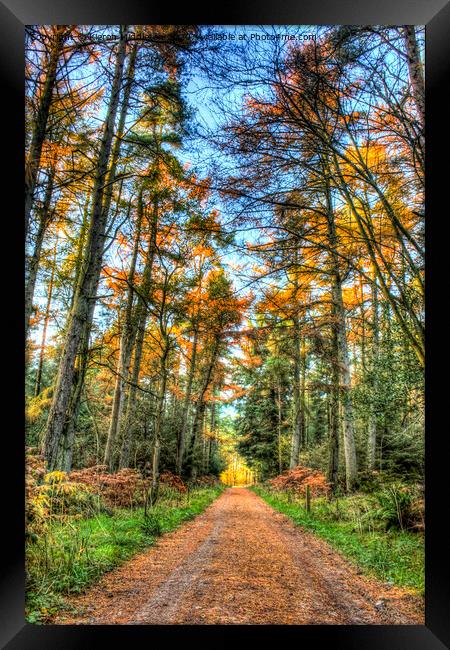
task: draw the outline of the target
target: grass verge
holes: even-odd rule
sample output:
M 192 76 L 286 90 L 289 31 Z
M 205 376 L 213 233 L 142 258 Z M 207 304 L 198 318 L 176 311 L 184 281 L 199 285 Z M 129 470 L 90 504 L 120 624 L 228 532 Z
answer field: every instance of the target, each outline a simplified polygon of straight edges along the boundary
M 395 530 L 365 530 L 351 513 L 355 503 L 355 497 L 340 498 L 340 511 L 339 515 L 322 499 L 314 500 L 311 512 L 307 513 L 302 503 L 290 501 L 286 495 L 255 486 L 252 490 L 266 501 L 271 507 L 287 516 L 296 524 L 316 534 L 352 561 L 367 575 L 372 575 L 385 582 L 389 582 L 397 586 L 409 588 L 422 597 L 424 593 L 424 534 Z M 366 498 L 360 495 L 356 500 Z M 338 516 L 339 520 L 332 520 Z
M 184 522 L 198 515 L 219 496 L 223 488 L 219 487 L 192 490 L 188 497 L 183 497 L 180 502 L 160 503 L 152 510 L 148 518 L 144 519 L 143 509 L 119 509 L 110 514 L 100 513 L 92 518 L 78 519 L 72 517 L 60 523 L 53 523 L 46 534 L 36 542 L 27 544 L 26 555 L 27 581 L 26 606 L 26 620 L 32 623 L 46 623 L 60 610 L 67 607 L 64 596 L 82 591 L 102 575 L 146 548 L 154 544 L 159 535 L 172 531 Z

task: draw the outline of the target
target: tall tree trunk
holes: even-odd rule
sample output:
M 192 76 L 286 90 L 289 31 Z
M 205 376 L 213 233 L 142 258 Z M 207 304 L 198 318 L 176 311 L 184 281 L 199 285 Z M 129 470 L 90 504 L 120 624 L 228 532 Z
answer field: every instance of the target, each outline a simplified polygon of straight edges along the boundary
M 290 464 L 290 470 L 298 466 L 300 449 L 302 444 L 303 431 L 302 430 L 302 415 L 301 392 L 301 341 L 298 315 L 293 318 L 294 358 L 294 371 L 293 394 L 293 425 Z
M 336 329 L 333 324 L 332 332 L 331 389 L 329 394 L 328 407 L 329 450 L 329 460 L 327 480 L 331 485 L 333 491 L 336 491 L 338 484 L 339 462 L 339 386 L 340 381 L 338 339 Z
M 122 140 L 125 130 L 125 123 L 128 112 L 131 92 L 134 80 L 136 59 L 138 50 L 138 44 L 134 43 L 131 50 L 125 75 L 125 80 L 121 107 L 114 144 L 112 148 L 111 161 L 103 204 L 103 209 L 105 213 L 105 219 L 107 218 L 110 208 L 113 195 L 114 185 L 116 179 L 117 167 L 120 155 Z
M 50 205 L 53 192 L 55 171 L 57 166 L 54 164 L 50 169 L 46 190 L 42 207 L 39 217 L 39 223 L 34 244 L 33 253 L 28 261 L 27 276 L 25 290 L 25 340 L 27 339 L 33 306 L 34 293 L 39 266 L 43 242 L 51 217 Z
M 195 325 L 193 342 L 189 370 L 188 381 L 183 405 L 181 426 L 177 442 L 176 471 L 178 475 L 181 475 L 182 470 L 185 447 L 188 418 L 190 403 L 191 399 L 193 382 L 196 366 L 196 360 L 198 341 L 198 326 Z
M 216 405 L 215 401 L 212 401 L 211 406 L 210 432 L 210 442 L 208 450 L 208 467 L 207 471 L 209 474 L 211 467 L 211 460 L 214 453 L 217 447 L 216 432 Z
M 346 474 L 346 487 L 348 491 L 352 490 L 355 482 L 357 472 L 356 453 L 353 424 L 353 414 L 351 394 L 351 383 L 346 328 L 345 312 L 342 294 L 342 281 L 339 266 L 339 259 L 337 251 L 337 234 L 330 189 L 327 183 L 326 188 L 327 216 L 328 234 L 332 276 L 333 326 L 336 332 L 338 356 L 337 361 L 340 373 L 340 393 L 343 416 L 343 439 Z
M 306 414 L 307 410 L 306 401 L 306 339 L 304 335 L 301 340 L 301 354 L 300 359 L 301 363 L 300 382 L 300 403 L 301 411 L 300 415 L 301 419 L 301 430 L 302 434 L 301 439 L 303 447 L 306 447 L 307 443 L 306 420 Z
M 76 367 L 68 415 L 63 432 L 63 462 L 66 472 L 70 470 L 72 459 L 72 450 L 75 428 L 80 408 L 80 402 L 86 373 L 89 354 L 89 340 L 95 302 L 89 317 L 85 322 L 81 339 L 82 343 L 77 356 Z M 126 118 L 128 112 L 130 96 L 134 73 L 137 46 L 135 45 L 131 52 L 125 76 L 125 81 L 123 95 L 115 140 L 111 150 L 110 161 L 107 178 L 103 188 L 102 208 L 105 227 L 107 222 L 112 200 L 115 179 Z M 120 205 L 120 191 L 117 200 L 117 212 Z M 105 461 L 107 465 L 111 463 Z
M 205 475 L 206 473 L 206 468 L 207 448 L 208 444 L 207 431 L 207 414 L 208 408 L 206 405 L 205 411 L 205 415 L 203 419 L 202 436 L 202 460 L 201 464 L 202 470 L 202 474 Z
M 281 474 L 283 469 L 282 462 L 282 449 L 281 445 L 282 437 L 282 405 L 281 388 L 281 384 L 279 380 L 277 383 L 277 414 L 278 418 L 277 423 L 277 435 L 278 457 L 278 466 L 279 474 Z
M 210 428 L 209 435 L 206 441 L 204 473 L 209 475 L 210 471 L 211 456 L 214 442 L 215 420 L 215 403 L 213 400 L 210 404 Z
M 194 478 L 197 470 L 194 456 L 196 443 L 199 438 L 201 432 L 203 421 L 205 406 L 205 395 L 211 381 L 213 371 L 216 363 L 220 342 L 219 338 L 216 338 L 213 348 L 210 361 L 204 378 L 200 393 L 197 400 L 192 428 L 192 435 L 189 443 L 188 464 L 188 472 L 189 478 Z
M 336 282 L 333 293 L 336 307 L 335 316 L 337 320 L 337 330 L 339 353 L 339 363 L 341 374 L 341 399 L 343 415 L 343 435 L 344 451 L 346 471 L 346 487 L 348 491 L 352 491 L 356 478 L 357 471 L 356 458 L 356 454 L 353 425 L 353 414 L 351 394 L 351 385 L 350 372 L 345 325 L 345 316 L 342 298 L 342 288 L 340 282 L 335 278 Z
M 70 470 L 72 459 L 72 449 L 76 422 L 80 408 L 80 402 L 86 373 L 89 354 L 89 340 L 95 302 L 89 315 L 84 324 L 84 331 L 82 332 L 80 348 L 77 357 L 69 408 L 62 436 L 63 440 L 62 461 L 66 471 Z M 126 74 L 124 89 L 116 136 L 112 150 L 107 179 L 103 185 L 102 209 L 105 230 L 112 199 L 114 183 L 116 176 L 117 165 L 120 153 L 121 141 L 125 126 L 126 115 L 128 111 L 131 88 L 134 76 L 135 59 L 137 50 L 135 46 L 131 52 Z M 83 269 L 82 264 L 77 266 L 77 277 L 79 281 Z M 85 222 L 84 218 L 82 230 L 82 237 L 80 241 L 81 252 L 84 238 Z M 120 203 L 120 193 L 117 202 L 117 210 Z M 76 299 L 74 295 L 72 305 Z M 86 249 L 89 249 L 89 240 Z M 101 265 L 98 276 L 100 277 Z M 86 209 L 88 205 L 87 200 Z
M 160 372 L 161 376 L 157 402 L 157 406 L 155 422 L 153 451 L 152 456 L 152 471 L 151 484 L 148 496 L 148 500 L 151 506 L 155 504 L 159 495 L 159 466 L 161 442 L 161 430 L 163 417 L 167 380 L 167 374 L 166 363 L 169 351 L 169 341 L 165 336 L 165 345 L 160 364 Z
M 188 470 L 190 479 L 196 479 L 198 468 L 195 460 L 196 446 L 199 439 L 201 439 L 201 433 L 203 426 L 206 404 L 203 400 L 199 400 L 196 405 L 191 437 L 189 447 L 189 461 Z
M 73 377 L 73 383 L 66 420 L 61 439 L 57 463 L 60 468 L 65 472 L 69 472 L 72 468 L 73 450 L 75 437 L 76 425 L 81 405 L 81 396 L 83 392 L 85 378 L 88 366 L 89 358 L 89 340 L 88 333 L 85 329 L 81 339 L 79 352 L 77 355 Z
M 142 189 L 138 196 L 136 229 L 133 250 L 128 277 L 128 289 L 127 302 L 125 310 L 123 327 L 120 342 L 119 360 L 117 364 L 115 388 L 109 429 L 104 458 L 104 464 L 109 466 L 112 470 L 113 448 L 117 435 L 121 419 L 124 397 L 124 390 L 129 373 L 133 343 L 133 326 L 132 317 L 134 294 L 133 286 L 140 239 L 143 210 Z
M 373 470 L 375 466 L 376 447 L 377 439 L 377 416 L 376 407 L 378 391 L 378 380 L 379 336 L 379 315 L 377 281 L 375 271 L 372 286 L 372 300 L 373 318 L 372 323 L 373 337 L 371 354 L 372 358 L 371 371 L 372 375 L 371 380 L 371 392 L 370 409 L 368 431 L 367 456 L 367 466 L 368 470 Z
M 118 107 L 126 48 L 126 27 L 122 26 L 109 104 L 106 115 L 97 163 L 96 174 L 93 192 L 92 211 L 86 254 L 71 313 L 55 386 L 54 395 L 48 418 L 43 450 L 49 469 L 55 469 L 58 462 L 58 452 L 64 428 L 68 424 L 67 420 L 75 369 L 75 362 L 82 338 L 89 334 L 92 323 L 103 255 L 106 215 L 103 209 L 103 199 L 113 136 L 115 119 Z
M 51 306 L 56 265 L 57 254 L 58 236 L 57 236 L 55 241 L 53 261 L 51 271 L 50 279 L 47 291 L 47 299 L 44 322 L 39 357 L 35 387 L 35 396 L 39 395 L 41 391 L 41 386 L 43 366 L 45 354 L 46 341 L 48 326 L 50 318 Z
M 210 473 L 210 466 L 211 446 L 211 440 L 209 437 L 206 441 L 205 458 L 204 470 L 204 474 L 207 475 Z
M 25 240 L 28 236 L 29 222 L 33 199 L 41 158 L 43 144 L 45 139 L 53 92 L 56 84 L 58 63 L 63 49 L 64 43 L 71 30 L 66 26 L 57 26 L 55 33 L 55 37 L 51 47 L 45 78 L 34 124 L 33 129 L 29 152 L 27 158 L 25 168 Z
M 216 429 L 216 403 L 212 400 L 211 407 L 211 412 L 210 429 L 212 434 L 214 434 Z
M 81 405 L 81 401 L 90 355 L 89 341 L 90 337 L 90 327 L 86 323 L 81 336 L 79 348 L 76 359 L 72 383 L 72 388 L 67 415 L 61 438 L 61 448 L 59 454 L 61 459 L 60 464 L 65 472 L 69 472 L 72 466 L 73 448 L 76 426 Z M 78 277 L 81 277 L 82 265 L 78 271 Z M 84 219 L 83 221 L 82 231 L 85 226 Z M 80 247 L 79 251 L 83 252 Z
M 74 271 L 74 278 L 73 285 L 75 289 L 72 293 L 70 305 L 70 312 L 72 309 L 75 301 L 76 289 L 79 283 L 83 266 L 83 261 L 87 240 L 89 221 L 89 205 L 91 197 L 88 193 L 83 211 L 82 221 L 78 238 L 76 252 Z
M 139 376 L 148 310 L 147 300 L 148 300 L 152 284 L 153 265 L 156 252 L 156 242 L 158 227 L 158 203 L 156 200 L 153 207 L 150 238 L 141 284 L 139 288 L 138 297 L 133 316 L 133 328 L 131 334 L 131 340 L 134 345 L 134 355 L 127 399 L 127 404 L 123 427 L 123 436 L 119 467 L 124 468 L 129 466 L 131 445 L 134 437 L 135 429 L 134 422 Z

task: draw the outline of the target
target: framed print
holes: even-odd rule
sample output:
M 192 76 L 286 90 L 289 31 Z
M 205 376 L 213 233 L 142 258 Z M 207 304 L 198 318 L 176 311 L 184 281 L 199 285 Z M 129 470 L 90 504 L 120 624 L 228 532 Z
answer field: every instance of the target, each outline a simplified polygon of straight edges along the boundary
M 13 324 L 3 341 L 12 358 L 3 369 L 12 396 L 5 410 L 17 418 L 5 432 L 5 484 L 7 566 L 1 583 L 4 648 L 91 646 L 131 636 L 135 642 L 157 642 L 243 637 L 244 643 L 262 635 L 293 643 L 324 643 L 343 648 L 444 648 L 449 643 L 444 523 L 446 390 L 436 374 L 445 369 L 446 321 L 438 314 L 447 293 L 437 288 L 446 271 L 445 202 L 438 206 L 447 186 L 445 74 L 448 70 L 448 7 L 442 1 L 387 4 L 262 5 L 257 11 L 247 3 L 203 12 L 100 3 L 93 6 L 6 1 L 1 7 L 4 124 L 8 208 L 4 244 L 14 252 L 11 265 L 5 261 L 5 321 Z M 16 204 L 25 182 L 24 221 Z

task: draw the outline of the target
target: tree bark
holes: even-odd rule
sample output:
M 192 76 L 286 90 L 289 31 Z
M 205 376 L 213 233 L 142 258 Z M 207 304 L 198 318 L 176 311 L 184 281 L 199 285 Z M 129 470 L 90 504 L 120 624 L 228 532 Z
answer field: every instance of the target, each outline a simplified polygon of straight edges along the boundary
M 306 341 L 303 335 L 301 342 L 301 354 L 300 359 L 301 363 L 300 386 L 301 422 L 301 427 L 302 435 L 301 439 L 303 447 L 306 447 L 308 440 L 307 440 L 306 417 L 307 410 L 306 399 Z
M 76 359 L 71 395 L 65 424 L 61 438 L 60 449 L 58 452 L 58 459 L 57 464 L 64 472 L 71 472 L 72 464 L 76 425 L 81 405 L 81 396 L 83 391 L 84 383 L 89 361 L 89 342 L 88 333 L 85 329 L 81 338 L 80 349 Z
M 83 260 L 85 252 L 89 221 L 89 205 L 91 196 L 88 193 L 83 210 L 83 215 L 80 230 L 78 237 L 74 271 L 74 278 L 73 285 L 75 289 L 72 293 L 69 314 L 72 309 L 74 304 L 76 293 L 76 288 L 79 284 L 83 265 Z

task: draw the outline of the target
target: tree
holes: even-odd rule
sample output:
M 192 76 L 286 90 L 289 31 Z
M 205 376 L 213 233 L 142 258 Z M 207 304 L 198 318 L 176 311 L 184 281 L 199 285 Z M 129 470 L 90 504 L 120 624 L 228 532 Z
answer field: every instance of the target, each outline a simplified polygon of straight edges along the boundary
M 96 166 L 95 183 L 93 193 L 91 219 L 82 273 L 76 290 L 74 304 L 70 315 L 65 345 L 63 350 L 51 408 L 49 414 L 44 446 L 44 452 L 49 468 L 54 469 L 63 460 L 58 457 L 64 428 L 67 424 L 67 418 L 75 369 L 75 363 L 83 335 L 86 341 L 91 326 L 95 303 L 95 297 L 100 275 L 104 244 L 104 238 L 107 215 L 103 209 L 103 199 L 116 117 L 119 101 L 126 50 L 126 26 L 122 26 L 110 96 Z

